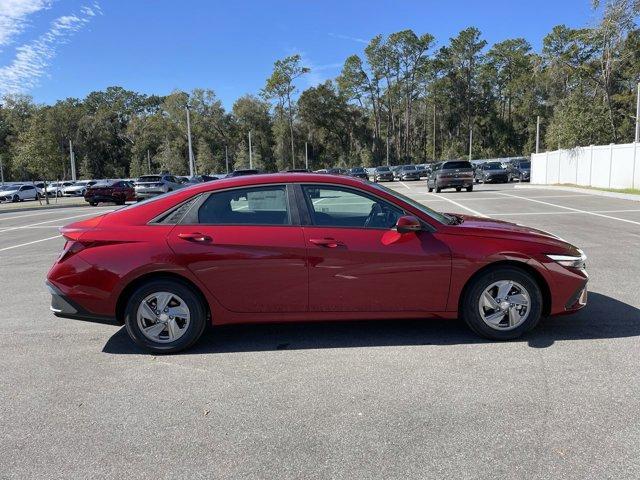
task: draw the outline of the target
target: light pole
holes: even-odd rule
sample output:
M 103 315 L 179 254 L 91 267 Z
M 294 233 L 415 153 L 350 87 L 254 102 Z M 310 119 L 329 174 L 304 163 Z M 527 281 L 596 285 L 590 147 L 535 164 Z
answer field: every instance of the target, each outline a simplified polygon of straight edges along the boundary
M 3 168 L 2 157 L 0 154 L 0 184 L 4 185 L 4 177 Z
M 228 148 L 226 144 L 225 147 L 225 155 L 226 171 L 227 175 L 229 172 L 229 167 L 228 152 Z
M 305 167 L 308 171 L 309 168 L 308 157 L 308 144 L 309 143 L 305 142 Z
M 147 150 L 147 159 L 148 169 L 148 173 L 151 174 L 151 168 L 150 153 L 148 148 Z
M 248 132 L 249 150 L 249 168 L 252 169 L 253 169 L 252 155 L 252 146 L 251 135 L 251 131 Z
M 76 174 L 75 157 L 74 155 L 72 142 L 73 141 L 69 140 L 70 154 L 70 159 L 71 173 L 72 179 L 75 183 L 76 179 Z
M 535 150 L 536 154 L 539 153 L 539 144 L 540 124 L 540 116 L 537 116 L 536 133 L 536 145 Z
M 472 125 L 470 130 L 469 145 L 469 161 L 473 160 L 472 159 L 472 154 L 473 136 L 473 127 Z
M 186 109 L 187 130 L 188 136 L 188 143 L 189 165 L 190 175 L 192 178 L 195 174 L 195 167 L 193 155 L 192 143 L 190 123 L 190 107 L 187 102 Z

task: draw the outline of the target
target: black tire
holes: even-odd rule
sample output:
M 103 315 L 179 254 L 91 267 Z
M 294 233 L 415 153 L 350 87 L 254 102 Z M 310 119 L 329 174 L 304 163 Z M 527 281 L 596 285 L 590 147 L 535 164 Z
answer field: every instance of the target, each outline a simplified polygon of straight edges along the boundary
M 466 187 L 466 191 L 468 192 L 472 192 L 473 190 L 473 185 L 472 185 L 468 187 Z
M 436 190 L 435 188 L 436 193 L 440 193 L 441 192 L 441 188 L 440 187 L 436 187 Z
M 474 179 L 475 183 L 479 183 L 479 179 L 477 178 Z
M 15 203 L 20 201 L 20 199 L 18 195 L 16 193 L 12 198 L 12 203 Z
M 56 193 L 56 197 L 58 197 L 58 198 L 62 197 L 62 192 L 58 191 Z
M 463 187 L 456 187 L 456 192 L 461 192 L 462 188 Z
M 200 338 L 205 329 L 207 322 L 206 309 L 197 293 L 184 283 L 171 279 L 159 279 L 148 281 L 136 289 L 129 299 L 125 311 L 125 326 L 128 334 L 133 341 L 143 348 L 155 353 L 174 353 L 189 348 Z M 190 314 L 190 322 L 184 334 L 175 341 L 167 343 L 155 342 L 144 335 L 138 325 L 136 316 L 138 307 L 145 298 L 155 292 L 164 292 L 174 293 L 182 298 L 189 308 Z
M 522 269 L 515 267 L 498 267 L 488 270 L 473 280 L 465 289 L 464 298 L 462 298 L 460 314 L 469 327 L 480 336 L 495 340 L 508 340 L 520 337 L 524 333 L 534 328 L 539 322 L 542 314 L 543 300 L 539 285 L 532 276 Z M 518 283 L 524 287 L 529 294 L 531 302 L 528 316 L 522 323 L 512 330 L 498 330 L 487 325 L 480 315 L 479 307 L 480 297 L 491 284 L 502 280 L 510 280 Z
M 428 187 L 428 192 L 433 192 L 433 188 L 432 187 Z
M 94 207 L 98 205 L 98 202 L 89 202 L 90 206 L 94 206 Z

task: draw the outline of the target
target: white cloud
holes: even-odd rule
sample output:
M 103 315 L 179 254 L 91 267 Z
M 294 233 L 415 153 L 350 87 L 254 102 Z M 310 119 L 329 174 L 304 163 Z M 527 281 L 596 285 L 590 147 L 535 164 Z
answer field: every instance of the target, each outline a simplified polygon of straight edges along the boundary
M 340 34 L 332 33 L 327 34 L 331 37 L 339 39 L 352 41 L 355 42 L 365 44 L 370 43 L 366 40 L 361 38 Z
M 39 11 L 49 8 L 54 0 L 0 0 L 0 50 L 5 46 L 11 43 L 13 39 L 23 31 L 27 25 L 27 17 Z
M 58 46 L 67 42 L 73 34 L 83 28 L 94 16 L 102 14 L 99 4 L 81 7 L 79 14 L 64 15 L 57 18 L 50 24 L 50 29 L 34 40 L 16 47 L 16 55 L 8 65 L 0 67 L 0 96 L 9 93 L 22 93 L 28 91 L 38 85 L 40 78 L 44 76 L 52 60 L 56 54 Z

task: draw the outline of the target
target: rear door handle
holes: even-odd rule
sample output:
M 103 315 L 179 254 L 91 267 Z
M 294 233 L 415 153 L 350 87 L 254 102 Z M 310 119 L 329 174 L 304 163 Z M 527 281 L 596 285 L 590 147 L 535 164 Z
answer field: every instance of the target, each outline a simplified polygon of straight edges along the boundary
M 198 232 L 193 232 L 191 233 L 178 233 L 178 237 L 184 240 L 201 243 L 208 243 L 212 241 L 212 237 Z
M 344 246 L 344 243 L 338 240 L 331 238 L 324 238 L 318 239 L 313 238 L 308 240 L 315 245 L 316 245 L 329 248 L 335 248 L 339 246 Z

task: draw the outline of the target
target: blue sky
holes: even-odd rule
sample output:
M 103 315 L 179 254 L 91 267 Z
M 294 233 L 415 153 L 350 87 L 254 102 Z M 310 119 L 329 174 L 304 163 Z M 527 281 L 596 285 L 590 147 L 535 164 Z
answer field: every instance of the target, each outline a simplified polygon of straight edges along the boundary
M 419 33 L 429 32 L 435 36 L 440 47 L 464 27 L 477 26 L 490 44 L 507 38 L 524 37 L 538 50 L 543 37 L 557 23 L 580 26 L 594 22 L 589 0 L 496 0 L 472 1 L 402 0 L 392 1 L 360 0 L 235 1 L 176 0 L 0 0 L 0 91 L 17 91 L 32 95 L 37 102 L 50 103 L 68 97 L 82 97 L 92 91 L 116 84 L 139 92 L 165 94 L 175 89 L 212 88 L 227 108 L 244 93 L 257 93 L 270 73 L 274 60 L 292 53 L 300 53 L 312 72 L 298 85 L 303 88 L 336 76 L 344 59 L 351 54 L 360 54 L 371 36 L 410 28 Z

